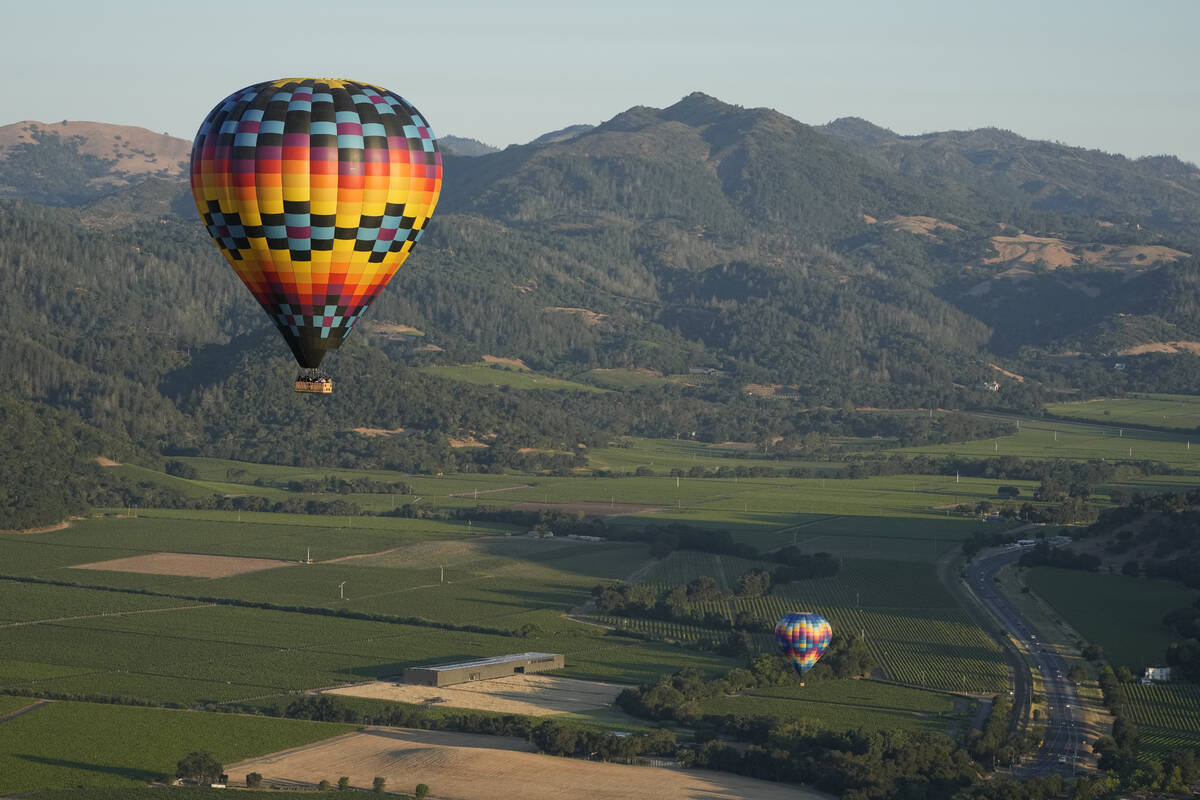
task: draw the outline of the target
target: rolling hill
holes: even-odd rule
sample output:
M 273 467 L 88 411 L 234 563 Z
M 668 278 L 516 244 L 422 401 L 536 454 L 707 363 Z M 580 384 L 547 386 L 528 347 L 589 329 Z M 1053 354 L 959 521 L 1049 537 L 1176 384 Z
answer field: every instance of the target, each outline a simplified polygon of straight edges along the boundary
M 1167 159 L 1130 160 L 988 130 L 904 138 L 857 119 L 815 128 L 768 109 L 745 109 L 696 92 L 665 109 L 634 107 L 597 126 L 575 126 L 505 150 L 448 148 L 442 204 L 426 238 L 368 314 L 378 331 L 418 328 L 422 340 L 363 330 L 329 366 L 354 387 L 328 407 L 278 395 L 291 367 L 281 344 L 196 222 L 181 164 L 187 143 L 146 131 L 89 123 L 8 126 L 0 137 L 0 244 L 0 282 L 7 294 L 28 299 L 15 311 L 0 364 L 24 378 L 11 390 L 26 401 L 54 405 L 154 452 L 234 453 L 251 444 L 260 458 L 312 459 L 284 441 L 316 431 L 327 452 L 407 466 L 503 458 L 507 448 L 563 448 L 624 432 L 671 436 L 690 424 L 730 438 L 711 423 L 744 403 L 744 384 L 783 386 L 801 406 L 982 406 L 1031 409 L 1057 387 L 1175 389 L 1200 371 L 1188 348 L 1159 348 L 1156 343 L 1199 341 L 1195 168 Z M 603 369 L 672 374 L 716 367 L 723 377 L 695 387 L 665 381 L 624 392 L 626 402 L 464 385 L 420 370 L 434 364 L 476 363 L 484 354 L 522 359 L 537 371 L 565 378 Z M 450 454 L 445 436 L 494 432 L 502 441 L 487 454 Z M 423 435 L 370 443 L 337 437 L 356 427 L 417 430 Z M 1030 378 L 993 393 L 973 389 L 996 375 L 996 362 Z M 1118 374 L 1102 359 L 1139 350 L 1157 351 Z

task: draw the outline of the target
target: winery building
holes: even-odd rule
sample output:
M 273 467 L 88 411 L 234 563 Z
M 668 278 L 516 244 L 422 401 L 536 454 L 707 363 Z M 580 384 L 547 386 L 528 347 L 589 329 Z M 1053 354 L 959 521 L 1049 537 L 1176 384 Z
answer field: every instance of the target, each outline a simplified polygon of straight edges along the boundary
M 566 665 L 563 654 L 527 652 L 452 664 L 412 667 L 404 670 L 403 683 L 440 687 L 482 680 L 561 669 Z

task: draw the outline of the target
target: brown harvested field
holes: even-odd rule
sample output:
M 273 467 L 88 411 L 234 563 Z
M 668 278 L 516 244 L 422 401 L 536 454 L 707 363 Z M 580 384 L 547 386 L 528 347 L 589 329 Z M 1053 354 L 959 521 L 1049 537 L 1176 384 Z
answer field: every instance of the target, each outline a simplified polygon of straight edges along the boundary
M 580 712 L 609 706 L 624 687 L 614 684 L 600 683 L 546 675 L 514 675 L 507 677 L 443 687 L 423 686 L 383 681 L 328 690 L 324 693 L 424 705 L 432 705 L 535 716 Z
M 298 562 L 270 559 L 176 553 L 156 553 L 71 566 L 75 569 L 82 569 L 207 578 L 219 578 L 294 565 Z
M 829 797 L 799 786 L 766 782 L 715 771 L 620 765 L 537 754 L 529 743 L 515 738 L 434 731 L 374 727 L 311 745 L 226 766 L 226 770 L 235 781 L 251 771 L 261 773 L 266 784 L 291 785 L 302 783 L 312 785 L 346 775 L 354 788 L 369 788 L 376 776 L 385 778 L 390 791 L 410 791 L 418 782 L 429 785 L 432 797 L 448 800 L 490 800 L 519 797 L 523 800 L 768 800 L 792 800 Z
M 665 507 L 645 504 L 627 503 L 611 503 L 583 501 L 572 503 L 548 503 L 526 502 L 514 504 L 506 507 L 511 510 L 528 511 L 553 510 L 568 513 L 581 512 L 587 516 L 604 517 L 625 516 L 662 511 Z

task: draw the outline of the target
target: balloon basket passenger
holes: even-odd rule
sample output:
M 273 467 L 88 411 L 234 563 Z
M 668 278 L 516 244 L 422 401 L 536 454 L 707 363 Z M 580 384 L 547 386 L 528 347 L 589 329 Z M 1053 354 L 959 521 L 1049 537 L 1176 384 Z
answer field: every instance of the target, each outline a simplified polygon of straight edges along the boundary
M 297 375 L 294 386 L 294 392 L 301 393 L 331 394 L 333 385 L 332 378 L 317 370 L 303 370 Z

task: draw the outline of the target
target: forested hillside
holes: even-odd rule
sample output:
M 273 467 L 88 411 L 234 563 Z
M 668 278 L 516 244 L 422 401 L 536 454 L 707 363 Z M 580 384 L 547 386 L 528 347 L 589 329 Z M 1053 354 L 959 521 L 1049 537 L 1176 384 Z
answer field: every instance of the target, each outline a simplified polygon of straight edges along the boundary
M 325 364 L 339 381 L 334 398 L 295 397 L 290 391 L 291 361 L 270 324 L 228 268 L 195 216 L 184 176 L 121 133 L 110 144 L 50 125 L 25 134 L 0 152 L 0 183 L 13 199 L 0 201 L 0 285 L 11 298 L 0 362 L 8 375 L 7 400 L 54 428 L 53 407 L 151 457 L 183 452 L 289 463 L 361 463 L 422 470 L 522 467 L 564 469 L 580 462 L 579 449 L 629 434 L 749 441 L 814 432 L 812 408 L 996 407 L 1032 411 L 1057 391 L 1180 390 L 1200 373 L 1198 297 L 1200 170 L 1172 159 L 1126 159 L 987 130 L 904 138 L 856 119 L 814 128 L 767 109 L 744 109 L 695 93 L 666 109 L 635 107 L 598 126 L 575 126 L 499 151 L 461 137 L 447 147 L 443 199 L 426 237 L 365 318 L 371 323 Z M 586 381 L 595 369 L 637 370 L 656 377 L 619 395 L 474 386 L 419 369 L 431 364 L 475 363 L 484 355 L 521 359 L 536 371 Z M 488 448 L 452 448 L 450 436 L 487 436 Z M 404 429 L 404 436 L 366 437 L 355 428 Z M 717 371 L 705 380 L 668 380 L 703 368 Z M 554 458 L 521 455 L 528 447 L 557 452 Z

